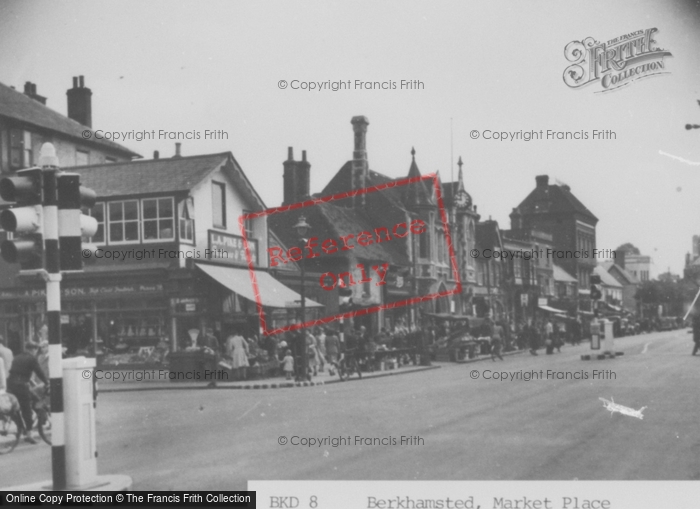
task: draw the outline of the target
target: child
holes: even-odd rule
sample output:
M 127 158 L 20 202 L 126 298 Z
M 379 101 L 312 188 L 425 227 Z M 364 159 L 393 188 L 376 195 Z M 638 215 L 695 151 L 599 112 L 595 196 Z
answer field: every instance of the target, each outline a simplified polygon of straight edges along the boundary
M 285 353 L 285 357 L 282 361 L 283 365 L 283 370 L 286 376 L 286 379 L 289 380 L 292 378 L 292 374 L 294 370 L 294 359 L 291 350 L 287 349 Z

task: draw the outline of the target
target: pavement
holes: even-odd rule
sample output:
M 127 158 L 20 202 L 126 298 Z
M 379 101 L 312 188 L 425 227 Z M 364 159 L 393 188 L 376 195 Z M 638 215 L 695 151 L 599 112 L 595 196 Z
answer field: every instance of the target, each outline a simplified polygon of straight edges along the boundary
M 111 380 L 98 379 L 98 387 L 99 393 L 134 391 L 169 390 L 198 390 L 241 389 L 248 390 L 271 389 L 281 389 L 317 386 L 342 382 L 337 374 L 331 375 L 328 371 L 320 372 L 309 381 L 303 382 L 298 382 L 287 380 L 283 377 L 263 379 L 230 381 L 217 381 L 216 387 L 208 387 L 209 381 L 167 381 L 167 370 L 163 370 L 161 375 L 155 375 L 165 381 L 156 380 L 140 381 L 125 381 L 115 382 Z M 423 366 L 405 365 L 391 370 L 368 372 L 363 372 L 361 380 L 355 374 L 346 381 L 357 381 L 391 376 L 395 376 L 437 369 L 449 363 L 434 362 L 429 366 Z M 490 359 L 490 355 L 483 355 L 475 358 L 459 361 L 459 363 L 471 363 Z M 505 356 L 516 355 L 525 351 L 517 350 L 501 354 Z M 107 372 L 113 377 L 114 369 L 97 374 L 103 378 Z M 143 370 L 147 372 L 158 370 Z M 122 370 L 117 373 L 127 373 Z

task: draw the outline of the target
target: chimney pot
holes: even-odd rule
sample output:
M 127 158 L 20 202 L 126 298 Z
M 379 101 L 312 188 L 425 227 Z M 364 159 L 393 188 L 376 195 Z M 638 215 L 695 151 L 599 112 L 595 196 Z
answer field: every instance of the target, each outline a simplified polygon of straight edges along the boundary
M 79 86 L 80 88 L 84 88 L 84 77 L 85 76 L 81 75 L 79 77 Z
M 293 151 L 293 147 L 288 147 L 288 161 L 292 161 L 294 160 Z
M 548 175 L 539 175 L 541 176 L 536 176 L 536 182 L 537 188 L 543 188 L 548 186 L 549 179 Z
M 153 153 L 153 158 L 154 160 L 158 160 L 159 158 L 159 151 L 157 150 L 156 149 Z
M 183 145 L 179 142 L 176 142 L 175 145 L 175 153 L 174 157 L 181 157 L 181 145 Z
M 306 150 L 303 150 L 302 153 L 302 161 L 305 162 L 306 162 Z

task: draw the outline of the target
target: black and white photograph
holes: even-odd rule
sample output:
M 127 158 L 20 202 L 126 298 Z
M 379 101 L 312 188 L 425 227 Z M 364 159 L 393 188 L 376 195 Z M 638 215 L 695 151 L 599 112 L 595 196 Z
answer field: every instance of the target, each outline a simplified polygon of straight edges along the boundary
M 700 0 L 589 2 L 413 0 L 368 1 L 0 0 L 0 506 L 59 505 L 329 509 L 684 509 L 698 507 L 700 475 Z

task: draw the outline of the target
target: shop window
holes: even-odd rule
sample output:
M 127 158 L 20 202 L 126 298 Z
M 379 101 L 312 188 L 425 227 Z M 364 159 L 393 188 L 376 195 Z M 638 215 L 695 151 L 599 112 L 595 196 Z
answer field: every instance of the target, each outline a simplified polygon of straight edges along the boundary
M 105 242 L 105 228 L 104 207 L 104 203 L 100 202 L 95 204 L 91 209 L 84 208 L 82 212 L 84 214 L 95 218 L 98 224 L 98 228 L 94 236 L 82 239 L 85 241 L 93 243 L 100 244 Z
M 144 242 L 163 240 L 174 240 L 174 219 L 173 198 L 166 198 L 142 199 L 142 225 L 143 229 L 142 236 Z
M 109 243 L 116 243 L 137 242 L 139 239 L 139 213 L 138 200 L 127 200 L 129 201 L 113 202 L 108 203 L 109 217 Z
M 179 221 L 179 226 L 180 230 L 179 233 L 181 241 L 194 242 L 194 220 L 193 201 L 191 197 L 181 203 L 181 211 Z
M 219 228 L 226 228 L 226 203 L 225 184 L 216 182 L 212 182 L 212 214 L 213 226 Z

